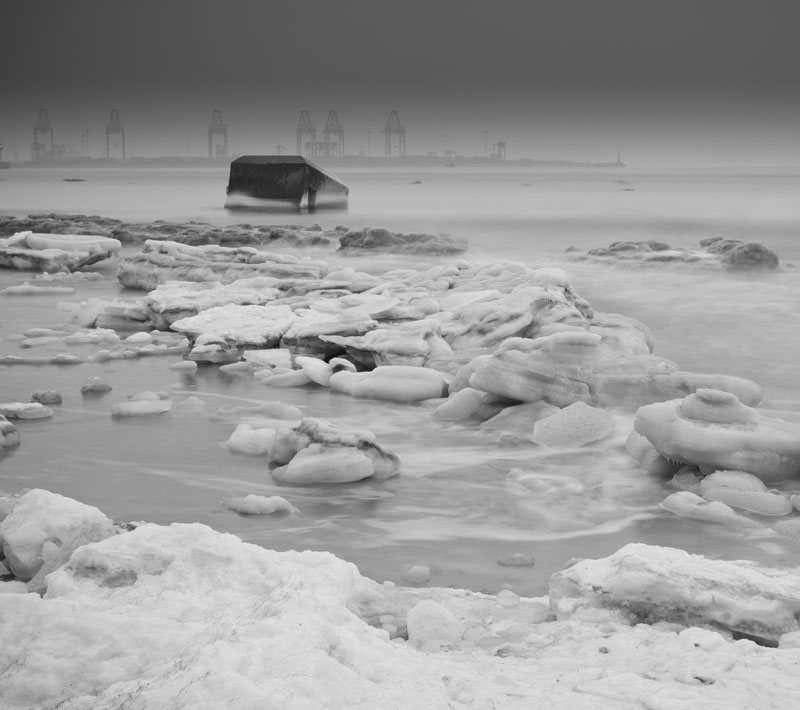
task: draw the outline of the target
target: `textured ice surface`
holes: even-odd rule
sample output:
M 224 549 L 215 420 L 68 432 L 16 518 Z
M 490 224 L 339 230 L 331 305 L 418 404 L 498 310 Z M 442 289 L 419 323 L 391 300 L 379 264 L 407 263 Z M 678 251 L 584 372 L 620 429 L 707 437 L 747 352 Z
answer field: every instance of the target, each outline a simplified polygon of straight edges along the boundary
M 226 507 L 242 515 L 267 515 L 280 512 L 291 512 L 295 509 L 286 499 L 280 496 L 263 496 L 255 494 L 249 494 L 242 497 L 233 497 L 226 500 L 225 503 Z
M 335 373 L 330 380 L 332 389 L 355 396 L 404 402 L 411 402 L 438 398 L 444 396 L 447 390 L 446 380 L 440 372 L 429 368 L 393 365 L 378 367 L 368 372 L 351 372 L 343 371 Z
M 0 703 L 7 708 L 59 707 L 68 710 L 121 706 L 132 701 L 141 709 L 250 708 L 404 710 L 558 707 L 591 710 L 654 706 L 668 710 L 692 707 L 754 707 L 779 710 L 789 708 L 798 694 L 797 572 L 762 568 L 752 564 L 717 562 L 666 548 L 629 545 L 607 559 L 582 561 L 553 577 L 550 600 L 559 620 L 550 615 L 546 599 L 525 599 L 506 589 L 495 597 L 453 589 L 406 589 L 365 579 L 354 566 L 324 552 L 272 552 L 195 523 L 166 526 L 146 525 L 76 549 L 64 566 L 48 575 L 46 596 L 25 593 L 22 583 L 4 583 L 0 592 Z M 768 648 L 749 641 L 735 641 L 725 627 L 777 642 L 781 648 Z
M 634 422 L 635 431 L 647 438 L 661 455 L 678 461 L 697 465 L 708 472 L 731 469 L 748 472 L 768 483 L 800 475 L 800 426 L 795 423 L 762 416 L 755 410 L 742 404 L 735 395 L 717 390 L 701 389 L 683 399 L 648 405 L 639 409 Z
M 800 630 L 800 571 L 762 567 L 750 562 L 713 561 L 675 549 L 630 543 L 609 557 L 599 560 L 584 560 L 553 576 L 550 586 L 551 603 L 556 614 L 568 616 L 585 606 L 613 608 L 637 621 L 672 621 L 687 625 L 707 623 L 774 642 L 783 634 Z

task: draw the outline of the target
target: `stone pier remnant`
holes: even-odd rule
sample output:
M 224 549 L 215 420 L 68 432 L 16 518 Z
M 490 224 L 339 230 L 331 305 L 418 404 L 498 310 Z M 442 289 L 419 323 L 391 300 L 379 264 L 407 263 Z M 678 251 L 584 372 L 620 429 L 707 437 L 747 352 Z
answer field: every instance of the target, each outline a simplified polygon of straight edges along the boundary
M 225 207 L 229 209 L 244 208 L 266 209 L 280 207 L 293 207 L 299 209 L 347 209 L 349 189 L 337 179 L 315 164 L 300 156 L 246 155 L 231 162 Z

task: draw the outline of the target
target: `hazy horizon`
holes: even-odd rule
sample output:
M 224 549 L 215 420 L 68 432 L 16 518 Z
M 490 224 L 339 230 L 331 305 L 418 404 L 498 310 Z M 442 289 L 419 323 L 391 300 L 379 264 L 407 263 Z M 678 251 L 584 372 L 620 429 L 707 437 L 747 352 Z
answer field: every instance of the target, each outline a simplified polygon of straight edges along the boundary
M 0 126 L 5 159 L 29 160 L 33 126 L 40 108 L 48 109 L 55 142 L 77 153 L 87 130 L 91 156 L 99 157 L 105 147 L 105 125 L 113 107 L 120 111 L 128 156 L 205 155 L 212 110 L 220 109 L 229 134 L 229 153 L 273 153 L 278 143 L 295 152 L 295 129 L 301 109 L 308 109 L 319 134 L 332 108 L 344 124 L 346 154 L 384 153 L 383 129 L 390 110 L 397 110 L 406 130 L 407 154 L 443 153 L 445 147 L 463 155 L 481 155 L 497 141 L 506 141 L 508 158 L 615 161 L 618 150 L 630 165 L 800 165 L 800 49 L 794 39 L 800 7 L 787 0 L 756 3 L 731 0 L 659 3 L 642 0 L 535 2 L 438 2 L 429 6 L 417 0 L 385 8 L 360 0 L 331 4 L 278 5 L 240 0 L 221 6 L 206 0 L 131 3 L 67 0 L 40 11 L 20 2 L 4 11 L 4 65 L 16 67 L 4 87 Z

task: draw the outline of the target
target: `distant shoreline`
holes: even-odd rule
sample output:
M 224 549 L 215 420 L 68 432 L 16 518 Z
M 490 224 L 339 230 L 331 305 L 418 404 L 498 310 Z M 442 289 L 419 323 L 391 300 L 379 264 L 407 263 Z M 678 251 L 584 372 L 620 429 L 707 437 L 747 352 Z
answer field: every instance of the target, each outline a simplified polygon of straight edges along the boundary
M 509 167 L 560 168 L 587 168 L 614 169 L 627 168 L 626 164 L 620 161 L 580 161 L 531 159 L 501 160 L 482 157 L 455 157 L 429 156 L 383 157 L 347 156 L 340 158 L 315 158 L 311 161 L 331 169 L 339 167 L 403 167 L 459 167 L 500 168 Z M 69 157 L 12 163 L 10 167 L 21 168 L 76 168 L 141 167 L 161 166 L 166 167 L 216 167 L 228 166 L 236 156 L 221 158 L 164 156 L 160 157 L 102 158 Z

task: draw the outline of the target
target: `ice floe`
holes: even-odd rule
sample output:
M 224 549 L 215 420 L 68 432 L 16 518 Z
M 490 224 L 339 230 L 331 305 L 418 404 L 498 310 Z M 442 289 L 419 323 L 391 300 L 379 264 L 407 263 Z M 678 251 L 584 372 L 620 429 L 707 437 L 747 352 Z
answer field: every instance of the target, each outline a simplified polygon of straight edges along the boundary
M 235 430 L 224 444 L 226 448 L 233 452 L 251 455 L 267 455 L 272 448 L 276 433 L 274 429 L 266 427 L 259 427 L 249 423 L 244 422 L 237 425 Z
M 233 497 L 226 500 L 225 504 L 229 509 L 242 515 L 268 515 L 276 513 L 285 513 L 292 512 L 296 509 L 286 499 L 280 496 L 263 496 L 255 494 L 249 494 L 242 497 Z
M 121 248 L 119 240 L 107 237 L 73 234 L 50 234 L 21 231 L 8 238 L 0 238 L 0 267 L 31 271 L 54 272 L 64 269 L 74 271 L 111 257 L 118 253 Z
M 279 465 L 271 471 L 273 478 L 283 483 L 301 484 L 322 483 L 345 483 L 371 478 L 382 480 L 397 474 L 401 463 L 396 455 L 378 443 L 374 434 L 366 429 L 339 426 L 327 421 L 306 417 L 294 428 L 276 430 L 269 455 L 271 461 Z
M 648 439 L 662 456 L 684 463 L 696 464 L 705 473 L 730 469 L 748 472 L 769 483 L 800 475 L 800 431 L 797 424 L 763 416 L 755 410 L 741 403 L 735 395 L 717 390 L 701 389 L 683 399 L 648 405 L 639 409 L 634 422 L 635 430 Z
M 52 409 L 38 402 L 10 402 L 6 403 L 0 403 L 0 414 L 7 418 L 18 419 L 39 419 L 52 417 L 54 413 Z

